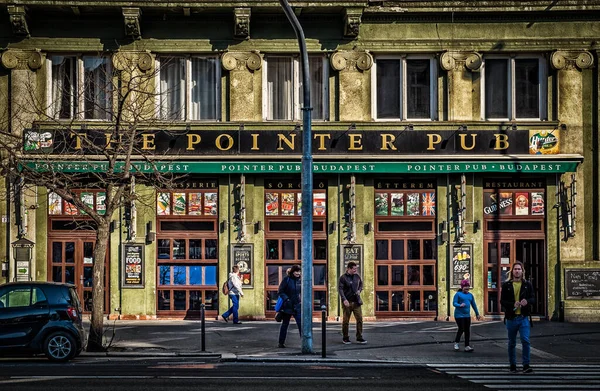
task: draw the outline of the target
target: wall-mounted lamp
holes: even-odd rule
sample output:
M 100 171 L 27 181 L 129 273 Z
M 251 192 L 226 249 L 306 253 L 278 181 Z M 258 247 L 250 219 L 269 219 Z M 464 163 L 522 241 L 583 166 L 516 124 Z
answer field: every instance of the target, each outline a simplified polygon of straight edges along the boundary
M 114 221 L 113 219 L 109 224 L 109 232 L 112 233 L 115 231 L 116 223 L 115 219 Z
M 480 220 L 477 220 L 473 222 L 473 233 L 476 234 L 481 227 L 480 223 L 481 224 Z
M 254 233 L 257 234 L 261 231 L 263 230 L 263 223 L 262 221 L 258 221 L 254 223 Z
M 373 224 L 371 222 L 367 222 L 364 227 L 365 235 L 370 234 L 368 233 L 373 232 Z
M 151 231 L 153 226 L 152 221 L 148 221 L 146 225 L 146 234 L 145 238 L 146 244 L 150 244 L 156 240 L 156 233 Z
M 438 225 L 438 232 L 441 242 L 447 242 L 448 240 L 448 222 L 444 220 Z
M 467 131 L 468 130 L 468 126 L 466 125 L 460 125 L 458 129 L 459 132 Z
M 226 220 L 224 220 L 220 222 L 219 227 L 220 233 L 225 233 L 228 228 L 228 221 Z
M 334 221 L 330 223 L 329 222 L 328 229 L 329 234 L 333 234 L 336 231 L 337 227 L 337 223 Z

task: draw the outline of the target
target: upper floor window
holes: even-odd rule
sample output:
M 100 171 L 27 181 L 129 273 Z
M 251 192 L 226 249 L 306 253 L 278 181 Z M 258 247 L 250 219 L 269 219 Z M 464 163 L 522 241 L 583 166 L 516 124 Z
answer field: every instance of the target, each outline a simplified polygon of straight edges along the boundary
M 50 93 L 49 117 L 57 119 L 87 119 L 108 120 L 112 119 L 112 70 L 110 58 L 102 56 L 73 56 L 51 55 L 49 59 L 50 65 L 49 89 Z
M 263 69 L 263 80 L 265 80 L 266 90 L 263 95 L 263 112 L 266 120 L 298 120 L 302 119 L 301 108 L 304 104 L 303 100 L 301 62 L 296 56 L 271 56 L 266 59 L 266 65 Z M 309 56 L 310 96 L 312 109 L 312 120 L 328 120 L 328 101 L 328 69 L 325 56 L 320 55 L 316 56 Z
M 486 58 L 484 64 L 484 81 L 482 85 L 484 89 L 484 118 L 496 120 L 534 119 L 546 119 L 546 102 L 547 88 L 545 63 L 541 57 L 518 57 L 509 58 Z
M 220 98 L 221 92 L 220 80 L 221 76 L 218 57 L 193 57 L 162 57 L 156 62 L 159 73 L 157 91 L 159 91 L 158 114 L 161 119 L 170 120 L 220 120 Z
M 436 99 L 437 73 L 433 58 L 415 57 L 377 57 L 375 64 L 375 71 L 371 73 L 375 79 L 373 83 L 375 87 L 373 104 L 377 119 L 390 120 L 388 119 L 407 120 L 415 119 L 430 120 L 436 119 L 437 104 Z

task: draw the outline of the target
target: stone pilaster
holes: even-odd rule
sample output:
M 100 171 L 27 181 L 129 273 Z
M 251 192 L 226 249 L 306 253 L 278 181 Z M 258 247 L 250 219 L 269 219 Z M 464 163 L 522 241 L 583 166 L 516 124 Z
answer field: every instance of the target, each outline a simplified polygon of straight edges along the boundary
M 479 53 L 473 52 L 459 52 L 449 51 L 443 53 L 440 57 L 440 67 L 447 72 L 448 86 L 448 120 L 453 121 L 470 121 L 475 119 L 473 114 L 475 110 L 473 108 L 475 102 L 479 102 L 479 95 L 474 96 L 473 80 L 472 73 L 480 71 L 482 63 L 482 57 Z
M 154 93 L 155 91 L 155 85 L 154 78 L 156 74 L 155 63 L 155 59 L 152 54 L 144 51 L 121 51 L 113 54 L 112 60 L 113 68 L 119 72 L 119 76 L 122 82 L 121 84 L 128 94 L 128 99 L 122 107 L 123 113 L 123 118 L 130 120 L 149 120 L 154 117 L 155 105 Z
M 371 121 L 371 70 L 373 63 L 373 59 L 371 55 L 368 51 L 337 51 L 332 55 L 330 60 L 331 66 L 334 70 L 339 72 L 339 121 Z
M 229 71 L 230 111 L 230 121 L 257 121 L 261 120 L 261 96 L 262 76 L 260 72 L 256 72 L 262 67 L 262 57 L 259 52 L 228 52 L 223 54 L 222 59 L 222 65 L 225 70 Z

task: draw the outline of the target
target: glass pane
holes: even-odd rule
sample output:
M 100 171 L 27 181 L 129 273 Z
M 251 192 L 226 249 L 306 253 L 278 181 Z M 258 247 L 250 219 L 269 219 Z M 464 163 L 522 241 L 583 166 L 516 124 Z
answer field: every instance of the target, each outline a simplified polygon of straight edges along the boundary
M 216 259 L 218 258 L 217 249 L 217 240 L 215 239 L 205 239 L 205 259 Z
M 66 242 L 65 245 L 65 262 L 68 263 L 74 263 L 75 261 L 74 255 L 75 251 L 75 243 L 73 242 Z
M 281 196 L 281 212 L 282 216 L 293 216 L 295 213 L 295 193 L 282 193 Z
M 508 243 L 504 242 L 500 244 L 500 260 L 502 265 L 510 265 L 511 263 L 511 258 L 510 243 Z
M 66 266 L 65 269 L 65 282 L 67 283 L 74 284 L 75 282 L 75 267 L 73 266 Z
M 408 240 L 407 242 L 408 246 L 407 251 L 408 251 L 407 256 L 408 254 L 407 259 L 410 260 L 417 260 L 421 259 L 420 248 L 420 240 Z
M 392 259 L 397 260 L 404 260 L 404 240 L 392 240 Z
M 159 285 L 171 285 L 171 280 L 170 276 L 171 272 L 171 266 L 165 265 L 161 265 L 159 268 Z
M 158 242 L 158 259 L 170 259 L 170 240 L 168 239 L 159 239 Z
M 58 215 L 62 214 L 62 198 L 55 193 L 52 192 L 48 194 L 48 214 L 51 215 Z
M 158 193 L 157 196 L 157 215 L 170 215 L 170 193 Z
M 62 266 L 53 266 L 52 269 L 52 281 L 55 282 L 63 282 L 62 279 Z
M 170 296 L 171 291 L 159 290 L 158 293 L 158 310 L 170 310 Z
M 106 211 L 106 203 L 105 205 L 106 199 L 106 193 L 104 192 L 99 192 L 97 193 L 96 204 L 96 209 L 100 215 L 105 215 Z
M 186 259 L 187 254 L 186 253 L 186 241 L 183 239 L 174 239 L 173 242 L 173 259 Z
M 410 291 L 408 292 L 409 302 L 409 311 L 421 311 L 421 292 L 419 291 Z
M 376 307 L 376 311 L 388 311 L 389 309 L 388 292 L 386 291 L 378 291 L 376 292 L 377 300 Z
M 186 291 L 179 291 L 175 290 L 177 291 L 173 291 L 174 297 L 174 310 L 186 310 Z
M 375 211 L 376 215 L 381 216 L 387 216 L 388 214 L 388 202 L 387 193 L 376 193 L 375 198 Z
M 52 245 L 52 262 L 57 263 L 61 263 L 62 261 L 62 242 L 53 242 Z
M 202 302 L 202 292 L 200 291 L 189 291 L 189 310 L 196 311 L 200 311 L 200 306 Z
M 186 285 L 186 273 L 187 267 L 185 266 L 174 266 L 173 269 L 173 281 L 174 285 Z
M 399 285 L 405 285 L 404 278 L 404 266 L 402 265 L 393 265 L 392 268 L 392 285 L 398 286 Z
M 313 311 L 321 311 L 321 305 L 327 305 L 326 296 L 327 291 L 313 291 Z
M 204 285 L 210 286 L 214 286 L 217 285 L 217 266 L 205 266 L 204 269 L 205 276 L 204 279 Z
M 265 193 L 265 209 L 266 207 L 265 214 L 267 216 L 276 216 L 278 215 L 279 193 Z
M 485 59 L 485 108 L 486 118 L 508 118 L 508 60 L 495 60 Z
M 200 266 L 190 266 L 189 269 L 190 270 L 189 285 L 202 285 L 202 267 Z
M 269 114 L 267 118 L 270 120 L 293 120 L 293 107 L 294 103 L 293 98 L 294 93 L 293 76 L 293 63 L 291 58 L 274 57 L 267 60 L 267 87 Z
M 183 119 L 185 115 L 185 59 L 179 58 L 162 58 L 160 66 L 160 117 L 163 119 Z
M 432 265 L 423 265 L 423 285 L 435 285 L 434 272 L 434 266 Z
M 410 216 L 420 216 L 419 203 L 420 194 L 418 193 L 408 193 L 407 196 L 407 210 L 406 214 Z
M 377 240 L 376 243 L 376 259 L 379 260 L 386 260 L 389 258 L 388 247 L 388 241 L 386 240 Z
M 202 255 L 202 241 L 199 239 L 190 239 L 189 242 L 189 259 L 201 259 Z
M 323 57 L 319 56 L 315 57 L 309 57 L 309 65 L 311 85 L 311 106 L 313 107 L 312 118 L 316 120 L 324 120 L 328 119 L 327 112 L 325 111 L 328 107 L 327 102 L 328 96 L 324 93 L 327 91 L 326 86 L 328 81 L 324 76 L 323 61 Z M 300 94 L 302 103 L 303 103 L 303 94 Z
M 326 214 L 326 197 L 325 193 L 317 193 L 313 194 L 313 215 L 316 216 L 325 216 Z
M 86 287 L 92 287 L 93 277 L 93 267 L 89 266 L 91 267 L 84 267 L 84 277 L 83 286 Z
M 87 56 L 83 56 L 84 78 L 84 115 L 85 119 L 110 119 L 110 114 L 112 110 L 111 88 L 112 80 L 108 58 Z
M 277 240 L 268 240 L 266 241 L 267 247 L 267 259 L 273 260 L 274 259 L 279 259 L 279 248 L 278 250 L 279 241 Z
M 211 310 L 218 310 L 219 302 L 219 291 L 215 290 L 206 290 L 208 291 L 204 291 L 205 297 L 205 299 L 206 309 Z
M 498 258 L 497 243 L 493 242 L 489 243 L 488 244 L 488 263 L 495 265 L 499 264 L 498 263 Z
M 407 110 L 407 118 L 431 118 L 431 100 L 430 95 L 431 91 L 430 68 L 430 60 L 425 59 L 419 60 L 407 60 L 406 63 L 406 88 L 407 94 L 406 98 Z
M 217 207 L 218 193 L 212 192 L 210 193 L 205 193 L 204 200 L 204 214 L 207 215 L 211 215 L 216 216 L 217 214 Z
M 52 68 L 52 111 L 53 117 L 63 119 L 73 118 L 75 106 L 74 98 L 75 96 L 75 57 L 51 56 Z
M 489 313 L 496 313 L 500 311 L 498 304 L 498 292 L 488 292 L 487 311 Z
M 191 215 L 201 215 L 202 213 L 202 202 L 203 194 L 201 193 L 188 193 L 188 214 Z
M 314 265 L 313 268 L 313 285 L 325 285 L 326 279 L 326 265 Z
M 539 70 L 539 61 L 536 59 L 515 59 L 515 80 L 516 118 L 539 118 L 540 113 L 539 106 L 540 101 L 539 96 L 540 89 Z
M 83 301 L 84 311 L 91 311 L 92 309 L 92 291 L 88 290 L 84 290 L 83 295 Z
M 218 111 L 219 85 L 218 60 L 215 58 L 191 58 L 191 106 L 190 108 L 192 120 L 214 120 L 218 118 Z
M 274 311 L 274 308 L 276 303 L 278 299 L 278 295 L 277 291 L 267 291 L 267 295 L 266 299 L 267 303 L 267 307 L 266 309 L 270 311 Z
M 401 84 L 400 65 L 400 60 L 377 60 L 376 66 L 377 68 L 377 81 L 376 85 L 377 91 L 377 118 L 400 118 L 400 88 Z
M 377 285 L 382 286 L 387 286 L 389 282 L 388 270 L 388 266 L 386 265 L 380 265 L 378 266 L 377 267 Z
M 436 194 L 433 192 L 429 192 L 425 193 L 422 193 L 422 215 L 425 216 L 435 216 L 436 212 Z
M 491 289 L 495 289 L 498 288 L 498 278 L 497 267 L 493 266 L 495 267 L 488 267 L 487 272 L 487 287 Z
M 83 245 L 83 256 L 84 256 L 83 260 L 84 264 L 93 264 L 94 262 L 93 255 L 94 243 L 92 242 L 84 242 Z
M 268 285 L 273 286 L 278 286 L 280 282 L 279 275 L 280 266 L 269 266 L 267 267 L 268 279 Z
M 509 276 L 508 276 L 510 269 L 509 267 L 502 267 L 501 270 L 500 275 L 501 279 L 500 286 L 509 279 Z
M 392 193 L 390 194 L 391 200 L 391 215 L 394 216 L 400 216 L 404 215 L 404 193 Z
M 408 284 L 411 285 L 421 285 L 420 276 L 420 266 L 408 266 L 407 270 L 408 280 Z
M 392 305 L 390 310 L 393 311 L 402 312 L 400 311 L 405 311 L 404 296 L 404 292 L 402 291 L 393 291 L 391 292 L 392 296 Z
M 424 294 L 424 301 L 425 305 L 423 309 L 425 311 L 436 311 L 437 309 L 437 291 L 425 291 Z
M 325 240 L 314 240 L 313 246 L 315 255 L 314 254 L 314 259 L 317 260 L 326 260 L 327 258 L 327 241 Z
M 294 248 L 295 244 L 295 240 L 282 240 L 282 252 L 283 254 L 282 259 L 288 260 L 292 260 L 295 259 L 295 253 Z
M 431 260 L 435 260 L 436 258 L 436 252 L 437 248 L 435 242 L 435 240 L 430 239 L 426 239 L 424 240 L 423 241 L 423 259 Z

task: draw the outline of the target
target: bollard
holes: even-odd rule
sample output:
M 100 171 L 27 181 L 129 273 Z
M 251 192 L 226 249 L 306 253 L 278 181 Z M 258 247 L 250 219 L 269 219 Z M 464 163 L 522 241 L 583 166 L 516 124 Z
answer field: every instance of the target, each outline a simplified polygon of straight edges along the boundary
M 322 316 L 322 358 L 326 358 L 326 307 L 323 303 L 321 306 Z
M 201 351 L 205 353 L 205 305 L 203 302 L 200 307 L 201 307 Z

